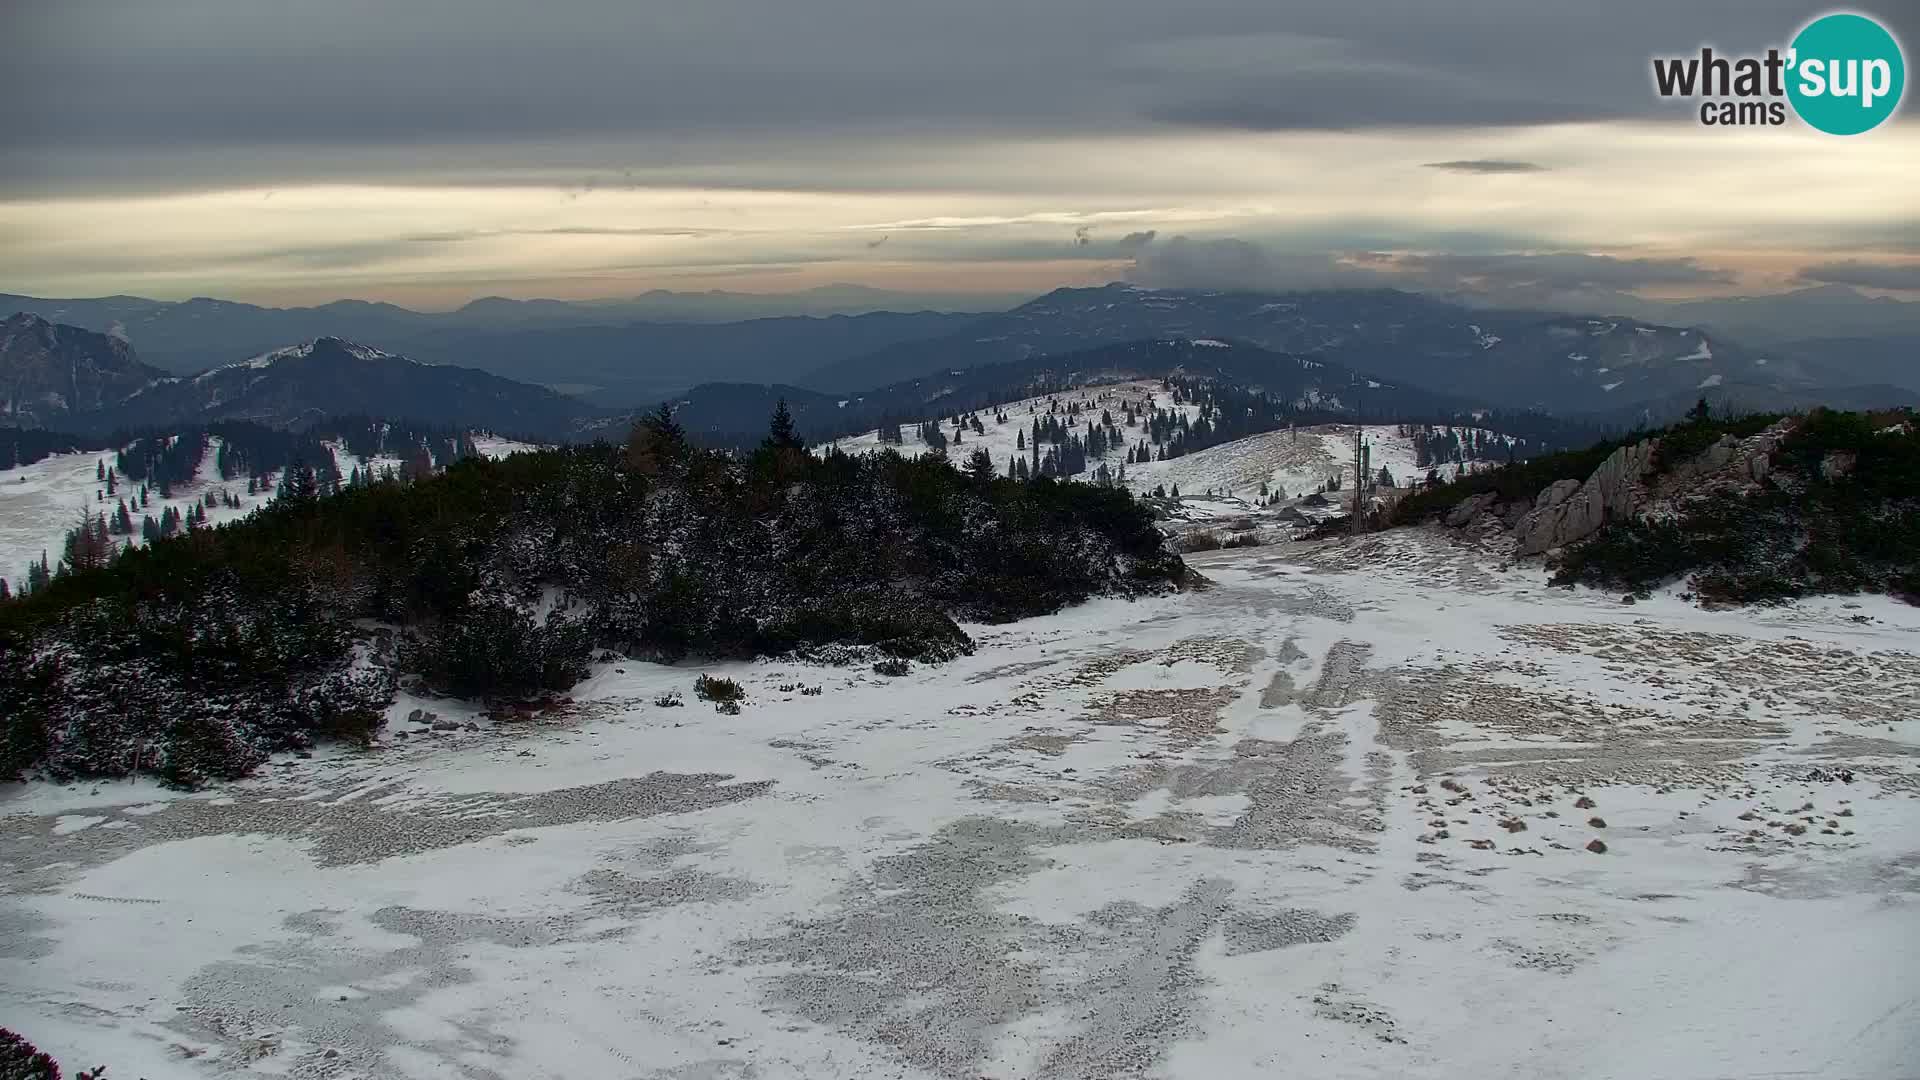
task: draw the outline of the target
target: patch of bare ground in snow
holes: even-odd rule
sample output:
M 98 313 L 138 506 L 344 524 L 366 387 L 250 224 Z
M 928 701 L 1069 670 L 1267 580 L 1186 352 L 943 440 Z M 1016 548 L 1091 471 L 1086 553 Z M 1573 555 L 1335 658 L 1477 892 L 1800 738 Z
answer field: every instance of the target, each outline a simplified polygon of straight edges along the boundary
M 1223 732 L 1218 721 L 1221 710 L 1239 695 L 1236 688 L 1215 689 L 1150 689 L 1113 692 L 1096 700 L 1087 717 L 1090 722 L 1101 725 L 1134 727 L 1154 731 L 1171 747 L 1178 749 L 1195 745 Z
M 1488 557 L 1507 554 L 1512 545 L 1479 546 L 1467 543 L 1450 531 L 1422 527 L 1291 544 L 1273 560 L 1304 567 L 1321 574 L 1365 573 L 1394 575 L 1468 591 L 1482 591 L 1500 586 L 1504 568 Z
M 1073 1018 L 1066 1032 L 1041 1048 L 1032 1077 L 1063 1080 L 1146 1076 L 1158 1064 L 1167 1044 L 1185 1031 L 1201 980 L 1193 969 L 1195 953 L 1230 908 L 1231 884 L 1217 880 L 1196 881 L 1176 902 L 1159 908 L 1117 900 L 1072 923 L 1050 923 L 1001 911 L 987 895 L 992 887 L 1019 879 L 1046 865 L 1042 845 L 1070 840 L 1074 832 L 1033 828 L 991 818 L 971 818 L 952 824 L 922 846 L 878 861 L 869 876 L 849 886 L 830 915 L 794 922 L 779 934 L 742 941 L 737 949 L 745 959 L 790 970 L 766 977 L 772 1002 L 784 1012 L 892 1048 L 902 1059 L 936 1076 L 972 1080 L 1002 1029 L 1026 1015 L 1056 1009 Z
M 676 864 L 704 847 L 685 836 L 635 847 L 571 883 L 589 901 L 585 906 L 533 915 L 500 915 L 388 905 L 367 912 L 364 921 L 403 944 L 370 949 L 345 933 L 346 912 L 319 908 L 285 917 L 283 937 L 238 948 L 232 958 L 205 965 L 179 988 L 181 1004 L 163 1026 L 177 1037 L 176 1052 L 199 1055 L 209 1046 L 226 1048 L 220 1059 L 229 1065 L 261 1063 L 271 1073 L 299 1078 L 393 1075 L 393 1062 L 418 1057 L 468 1061 L 460 1075 L 478 1080 L 506 1079 L 514 1073 L 470 1064 L 491 1057 L 506 1058 L 516 1047 L 497 1013 L 484 1007 L 441 1018 L 424 1035 L 416 1020 L 434 997 L 472 985 L 479 976 L 470 960 L 476 952 L 512 955 L 584 942 L 615 942 L 638 931 L 631 918 L 675 905 L 737 899 L 753 891 L 751 883 L 696 871 Z
M 1800 714 L 1841 718 L 1865 725 L 1896 727 L 1920 710 L 1920 656 L 1887 650 L 1863 652 L 1793 637 L 1760 641 L 1736 635 L 1673 631 L 1650 625 L 1564 624 L 1502 626 L 1500 634 L 1515 643 L 1600 660 L 1607 672 L 1623 675 L 1657 689 L 1657 698 L 1695 708 L 1730 707 L 1746 711 L 1794 710 Z
M 1054 774 L 1036 775 L 1034 757 L 1061 758 L 1074 746 L 1093 740 L 1102 729 L 1120 728 L 1155 734 L 1166 753 L 1190 749 L 1222 734 L 1221 715 L 1241 694 L 1253 669 L 1266 654 L 1260 646 L 1226 635 L 1181 637 L 1161 649 L 1118 647 L 1072 658 L 1067 664 L 1001 665 L 993 669 L 1018 678 L 1036 670 L 1055 669 L 1022 681 L 1018 689 L 1000 702 L 967 707 L 967 716 L 1029 715 L 1069 717 L 1045 725 L 1033 724 L 977 753 L 943 762 L 943 767 L 968 775 L 967 786 L 983 799 L 1027 803 L 1055 801 L 1073 786 Z M 1189 683 L 1202 678 L 1208 686 L 1108 686 L 1117 679 L 1130 674 L 1147 681 L 1166 679 Z M 1179 665 L 1197 665 L 1212 669 L 1212 674 L 1175 674 Z
M 400 805 L 357 790 L 309 791 L 248 788 L 233 798 L 178 800 L 157 815 L 117 815 L 114 828 L 95 827 L 52 840 L 61 816 L 0 815 L 0 863 L 13 872 L 8 889 L 53 888 L 73 873 L 155 844 L 229 834 L 280 836 L 305 841 L 312 860 L 321 867 L 362 864 L 466 844 L 518 830 L 586 822 L 622 820 L 688 812 L 757 797 L 772 787 L 768 782 L 731 783 L 731 776 L 654 774 L 529 794 L 467 794 L 411 797 Z
M 1108 806 L 1087 816 L 1087 820 L 1113 822 L 1124 829 L 1170 835 L 1228 849 L 1273 850 L 1315 844 L 1361 852 L 1372 850 L 1371 835 L 1383 828 L 1371 790 L 1355 793 L 1354 779 L 1345 772 L 1347 741 L 1343 733 L 1310 727 L 1288 742 L 1244 738 L 1232 745 L 1229 756 L 1175 762 L 1149 761 L 1122 768 L 1089 781 L 1109 798 Z M 1195 800 L 1239 796 L 1246 806 L 1225 824 L 1209 824 L 1172 810 L 1146 821 L 1126 821 L 1120 806 L 1164 789 L 1174 806 Z

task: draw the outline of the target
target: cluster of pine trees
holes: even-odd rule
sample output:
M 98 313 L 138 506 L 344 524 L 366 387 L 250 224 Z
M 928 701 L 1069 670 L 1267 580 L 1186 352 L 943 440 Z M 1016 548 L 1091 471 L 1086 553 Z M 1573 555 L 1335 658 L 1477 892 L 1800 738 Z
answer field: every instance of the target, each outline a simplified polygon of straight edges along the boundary
M 0 427 L 0 469 L 8 469 L 36 463 L 54 454 L 102 450 L 110 445 L 112 441 L 95 437 L 85 437 L 43 430 Z
M 1526 442 L 1476 427 L 1456 427 L 1452 425 L 1431 425 L 1401 424 L 1398 433 L 1409 438 L 1414 446 L 1416 467 L 1426 469 L 1441 465 L 1480 461 L 1510 463 L 1526 455 Z
M 424 451 L 434 467 L 442 468 L 456 461 L 478 455 L 471 432 L 463 429 L 435 427 L 366 416 L 343 416 L 328 420 L 321 426 L 329 437 L 338 440 L 349 454 L 362 459 L 389 457 L 406 459 Z
M 311 466 L 288 468 L 271 505 L 218 529 L 186 528 L 0 604 L 0 773 L 36 767 L 58 777 L 152 771 L 181 784 L 246 773 L 274 750 L 304 746 L 323 734 L 364 738 L 381 722 L 398 676 L 413 673 L 452 693 L 509 697 L 564 689 L 582 676 L 597 647 L 643 656 L 783 654 L 831 643 L 866 645 L 892 656 L 937 660 L 972 647 L 954 618 L 999 621 L 1052 611 L 1095 594 L 1165 590 L 1185 573 L 1143 508 L 1122 491 L 1040 478 L 1026 484 L 950 468 L 942 456 L 808 454 L 783 406 L 758 450 L 739 454 L 695 448 L 664 408 L 637 425 L 624 447 L 595 444 L 491 459 L 466 456 L 441 472 L 324 492 Z

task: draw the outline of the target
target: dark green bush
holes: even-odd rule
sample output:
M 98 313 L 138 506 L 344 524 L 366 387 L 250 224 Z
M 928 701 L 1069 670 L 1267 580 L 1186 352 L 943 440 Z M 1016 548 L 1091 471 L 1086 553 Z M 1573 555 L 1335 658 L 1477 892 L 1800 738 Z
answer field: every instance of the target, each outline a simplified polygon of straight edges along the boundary
M 8 1029 L 0 1028 L 0 1080 L 60 1080 L 61 1071 L 57 1063 L 48 1055 L 40 1051 L 25 1038 Z
M 694 687 L 696 696 L 703 700 L 718 703 L 737 702 L 745 698 L 745 690 L 737 681 L 723 677 L 715 677 L 703 674 L 697 678 Z
M 537 622 L 529 611 L 497 598 L 468 603 L 463 610 L 444 616 L 411 640 L 403 656 L 406 667 L 424 675 L 430 682 L 455 695 L 475 697 L 520 697 L 566 689 L 586 677 L 594 640 L 585 622 L 554 615 Z

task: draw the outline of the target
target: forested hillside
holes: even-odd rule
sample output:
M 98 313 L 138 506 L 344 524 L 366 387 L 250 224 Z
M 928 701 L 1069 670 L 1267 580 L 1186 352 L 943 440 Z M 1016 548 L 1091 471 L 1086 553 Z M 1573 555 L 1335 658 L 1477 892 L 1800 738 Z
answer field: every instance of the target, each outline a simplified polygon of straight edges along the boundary
M 40 766 L 56 777 L 152 771 L 178 783 L 244 774 L 274 750 L 303 747 L 322 734 L 361 739 L 380 723 L 399 679 L 466 696 L 521 696 L 563 691 L 583 676 L 596 647 L 649 656 L 785 654 L 830 645 L 869 646 L 867 659 L 938 661 L 972 648 L 954 618 L 1001 621 L 1055 610 L 1091 596 L 1173 588 L 1185 568 L 1125 491 L 1044 480 L 1026 483 L 960 473 L 938 458 L 808 456 L 785 422 L 750 456 L 695 449 L 664 412 L 637 426 L 626 447 L 593 446 L 458 461 L 439 475 L 381 477 L 326 494 L 310 466 L 289 470 L 273 503 L 245 521 L 158 539 L 99 565 L 67 569 L 27 596 L 0 603 L 0 772 Z

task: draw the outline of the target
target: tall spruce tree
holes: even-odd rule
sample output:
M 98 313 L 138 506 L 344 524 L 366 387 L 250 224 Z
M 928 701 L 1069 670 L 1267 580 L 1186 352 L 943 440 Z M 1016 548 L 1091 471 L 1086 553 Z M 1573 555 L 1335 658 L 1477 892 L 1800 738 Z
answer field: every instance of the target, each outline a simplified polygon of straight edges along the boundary
M 775 451 L 789 450 L 803 451 L 806 445 L 796 432 L 792 414 L 786 401 L 783 396 L 778 401 L 770 419 L 768 434 L 762 444 L 763 448 Z
M 690 449 L 683 427 L 674 419 L 672 405 L 663 401 L 634 425 L 629 434 L 626 450 L 627 463 L 634 471 L 644 475 L 654 475 L 687 462 Z

